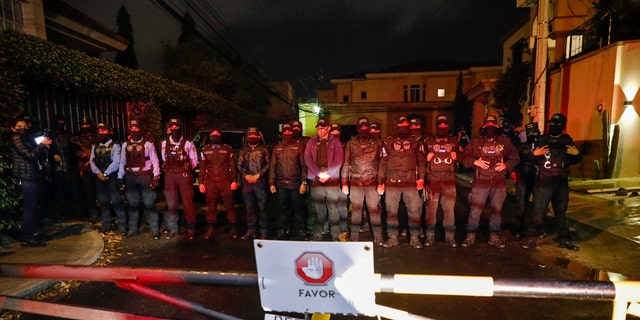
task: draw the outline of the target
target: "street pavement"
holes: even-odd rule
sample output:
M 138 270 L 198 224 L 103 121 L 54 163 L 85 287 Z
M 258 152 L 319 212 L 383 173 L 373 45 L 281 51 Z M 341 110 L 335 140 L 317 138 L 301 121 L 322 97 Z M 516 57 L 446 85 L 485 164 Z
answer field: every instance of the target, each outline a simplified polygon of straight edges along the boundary
M 576 243 L 582 248 L 577 251 L 571 251 L 557 247 L 550 236 L 540 240 L 538 249 L 531 249 L 533 254 L 543 254 L 550 263 L 561 264 L 577 274 L 577 278 L 587 280 L 629 280 L 640 279 L 640 271 L 637 267 L 640 263 L 640 198 L 636 190 L 640 190 L 640 178 L 633 179 L 579 180 L 570 182 L 571 190 L 568 217 Z M 29 264 L 92 265 L 99 259 L 104 249 L 104 240 L 90 223 L 78 221 L 56 223 L 46 231 L 50 239 L 46 247 L 32 248 L 23 248 L 17 243 L 0 249 L 0 264 L 24 263 Z M 3 278 L 0 282 L 0 294 L 18 297 L 28 297 L 56 283 L 56 280 L 49 280 L 10 278 Z M 503 236 L 508 241 L 507 246 L 518 246 L 516 234 Z M 470 175 L 459 175 L 459 183 L 470 183 L 471 179 Z M 517 219 L 504 215 L 503 222 L 508 223 Z M 513 194 L 513 181 L 509 179 L 508 190 Z

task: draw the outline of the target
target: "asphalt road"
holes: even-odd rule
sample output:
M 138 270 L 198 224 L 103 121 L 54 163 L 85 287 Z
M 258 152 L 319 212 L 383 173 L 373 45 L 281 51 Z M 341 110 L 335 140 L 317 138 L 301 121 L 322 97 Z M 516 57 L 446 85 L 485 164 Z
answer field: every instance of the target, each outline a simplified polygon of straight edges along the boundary
M 593 277 L 593 273 L 577 273 L 569 266 L 571 262 L 549 254 L 545 248 L 556 248 L 551 237 L 540 240 L 540 250 L 525 250 L 519 247 L 512 232 L 515 220 L 513 216 L 514 201 L 510 198 L 505 205 L 503 239 L 508 241 L 506 249 L 498 249 L 486 244 L 488 234 L 481 234 L 477 245 L 467 248 L 449 248 L 440 243 L 431 248 L 413 249 L 405 241 L 399 246 L 391 248 L 375 247 L 374 252 L 374 272 L 382 274 L 418 274 L 488 276 L 505 279 L 560 280 L 584 280 Z M 403 310 L 426 318 L 441 319 L 611 319 L 612 302 L 550 299 L 463 297 L 377 293 L 375 303 Z M 184 239 L 152 240 L 147 233 L 121 242 L 118 252 L 122 255 L 113 262 L 112 266 L 145 267 L 250 273 L 257 272 L 252 242 L 228 237 L 225 226 L 221 224 L 218 228 L 218 236 L 213 240 L 205 240 L 201 237 L 191 241 Z M 118 287 L 111 283 L 92 283 L 83 284 L 68 293 L 55 298 L 55 302 L 113 310 L 141 315 L 177 319 L 211 319 L 206 316 L 178 308 Z M 263 319 L 265 314 L 261 307 L 258 288 L 250 287 L 180 286 L 160 286 L 155 288 L 161 292 L 197 303 L 211 309 L 243 319 Z M 469 204 L 465 201 L 468 190 L 465 186 L 459 186 L 456 208 L 456 220 L 459 225 L 464 225 Z M 366 317 L 341 316 L 333 315 L 331 319 L 365 319 Z M 50 319 L 42 316 L 27 315 L 23 319 Z M 460 242 L 464 235 L 460 231 L 457 237 Z M 276 212 L 271 202 L 270 213 Z M 483 218 L 482 222 L 485 227 L 487 222 Z M 292 315 L 302 318 L 301 314 Z

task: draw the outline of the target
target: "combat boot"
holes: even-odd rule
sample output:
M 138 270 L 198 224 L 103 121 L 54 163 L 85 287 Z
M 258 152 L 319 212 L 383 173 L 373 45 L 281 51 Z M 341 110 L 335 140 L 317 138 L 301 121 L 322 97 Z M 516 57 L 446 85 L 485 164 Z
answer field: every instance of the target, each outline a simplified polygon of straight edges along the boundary
M 356 228 L 352 228 L 349 237 L 349 241 L 351 242 L 355 242 L 359 241 L 359 230 Z M 352 227 L 354 227 L 353 225 Z
M 207 240 L 211 239 L 215 237 L 215 229 L 213 228 L 207 228 L 207 230 L 204 237 Z
M 412 232 L 410 237 L 410 241 L 409 243 L 412 248 L 421 249 L 422 247 L 422 245 L 418 236 L 415 232 Z
M 374 226 L 373 229 L 373 234 L 374 240 L 373 238 L 374 245 L 383 246 L 384 244 L 384 242 L 382 234 L 382 228 L 379 226 Z
M 464 247 L 469 247 L 475 244 L 475 232 L 473 231 L 469 231 L 467 234 L 466 238 L 462 243 L 461 245 Z
M 489 241 L 488 242 L 489 244 L 494 246 L 498 248 L 504 248 L 506 247 L 505 243 L 501 240 L 498 232 L 491 232 Z
M 194 240 L 195 238 L 195 229 L 190 228 L 188 229 L 187 230 L 187 238 L 190 240 Z
M 435 242 L 435 232 L 433 228 L 428 228 L 425 235 L 424 246 L 427 247 L 431 247 Z
M 238 237 L 237 226 L 235 222 L 231 222 L 229 225 L 229 233 L 232 239 L 237 239 Z
M 255 229 L 249 229 L 244 235 L 240 237 L 243 240 L 251 240 L 256 238 L 257 237 Z
M 445 230 L 445 244 L 451 248 L 455 248 L 459 246 L 458 245 L 455 240 L 455 230 Z
M 387 248 L 391 247 L 396 246 L 399 244 L 398 237 L 398 232 L 396 231 L 391 231 L 389 232 L 388 233 L 388 237 L 387 241 L 384 242 L 383 246 Z
M 213 223 L 207 223 L 207 230 L 204 237 L 207 240 L 211 239 L 215 237 L 215 224 Z

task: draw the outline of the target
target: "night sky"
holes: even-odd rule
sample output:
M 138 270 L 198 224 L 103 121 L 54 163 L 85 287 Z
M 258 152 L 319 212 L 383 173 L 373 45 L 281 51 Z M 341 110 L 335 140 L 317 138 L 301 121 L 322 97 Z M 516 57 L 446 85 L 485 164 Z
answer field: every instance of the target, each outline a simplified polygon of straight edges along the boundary
M 502 40 L 528 13 L 528 9 L 517 9 L 515 0 L 400 0 L 268 0 L 211 0 L 207 1 L 165 0 L 168 4 L 179 9 L 180 13 L 188 9 L 199 27 L 205 25 L 204 20 L 227 38 L 245 58 L 258 65 L 274 80 L 287 80 L 296 85 L 318 76 L 328 79 L 364 71 L 375 71 L 411 61 L 448 59 L 460 62 L 475 62 L 500 64 L 502 60 Z M 65 0 L 70 4 L 115 31 L 117 12 L 121 5 L 125 5 L 130 15 L 134 29 L 135 49 L 141 69 L 158 74 L 161 42 L 175 43 L 180 32 L 180 25 L 151 0 Z

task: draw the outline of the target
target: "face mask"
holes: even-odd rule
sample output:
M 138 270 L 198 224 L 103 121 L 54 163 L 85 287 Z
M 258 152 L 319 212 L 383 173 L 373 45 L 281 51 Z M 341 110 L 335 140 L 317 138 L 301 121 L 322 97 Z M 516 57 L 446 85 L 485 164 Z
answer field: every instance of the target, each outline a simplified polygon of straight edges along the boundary
M 293 135 L 291 134 L 287 134 L 289 135 L 282 135 L 282 140 L 284 144 L 289 144 L 293 142 Z
M 98 134 L 98 140 L 103 143 L 107 142 L 110 138 L 110 135 L 108 134 Z
M 180 129 L 172 129 L 170 130 L 172 138 L 175 140 L 179 139 L 181 136 L 181 134 Z
M 221 142 L 221 136 L 217 135 L 212 135 L 211 137 L 210 135 L 211 143 L 214 144 L 220 144 Z
M 299 140 L 302 136 L 302 132 L 298 130 L 293 130 L 293 132 L 292 136 L 294 140 Z
M 418 136 L 422 134 L 421 129 L 410 129 L 410 131 L 411 135 L 416 136 Z
M 370 132 L 371 137 L 375 139 L 380 139 L 381 137 L 381 132 Z
M 440 137 L 444 137 L 448 135 L 448 127 L 446 128 L 442 128 L 438 127 L 437 130 L 437 135 Z
M 564 128 L 564 126 L 563 125 L 555 124 L 550 124 L 549 127 L 549 134 L 553 136 L 556 136 L 561 134 Z
M 497 128 L 492 126 L 488 126 L 484 128 L 485 136 L 491 138 L 495 137 L 497 133 Z
M 369 139 L 371 135 L 368 128 L 364 130 L 358 130 L 358 137 L 363 140 Z
M 528 136 L 527 137 L 527 141 L 525 141 L 529 144 L 531 144 L 535 142 L 537 137 L 536 135 L 530 135 Z
M 134 140 L 140 140 L 141 136 L 142 138 L 142 133 L 140 132 L 131 132 L 131 139 Z
M 249 137 L 248 140 L 249 144 L 252 145 L 257 145 L 259 143 L 260 139 L 258 138 L 253 138 Z
M 28 133 L 28 129 L 24 128 L 19 128 L 21 129 L 16 129 L 16 133 L 20 135 L 24 135 Z
M 404 126 L 397 126 L 396 128 L 396 132 L 399 137 L 402 138 L 406 138 L 409 136 L 410 132 L 409 128 Z

